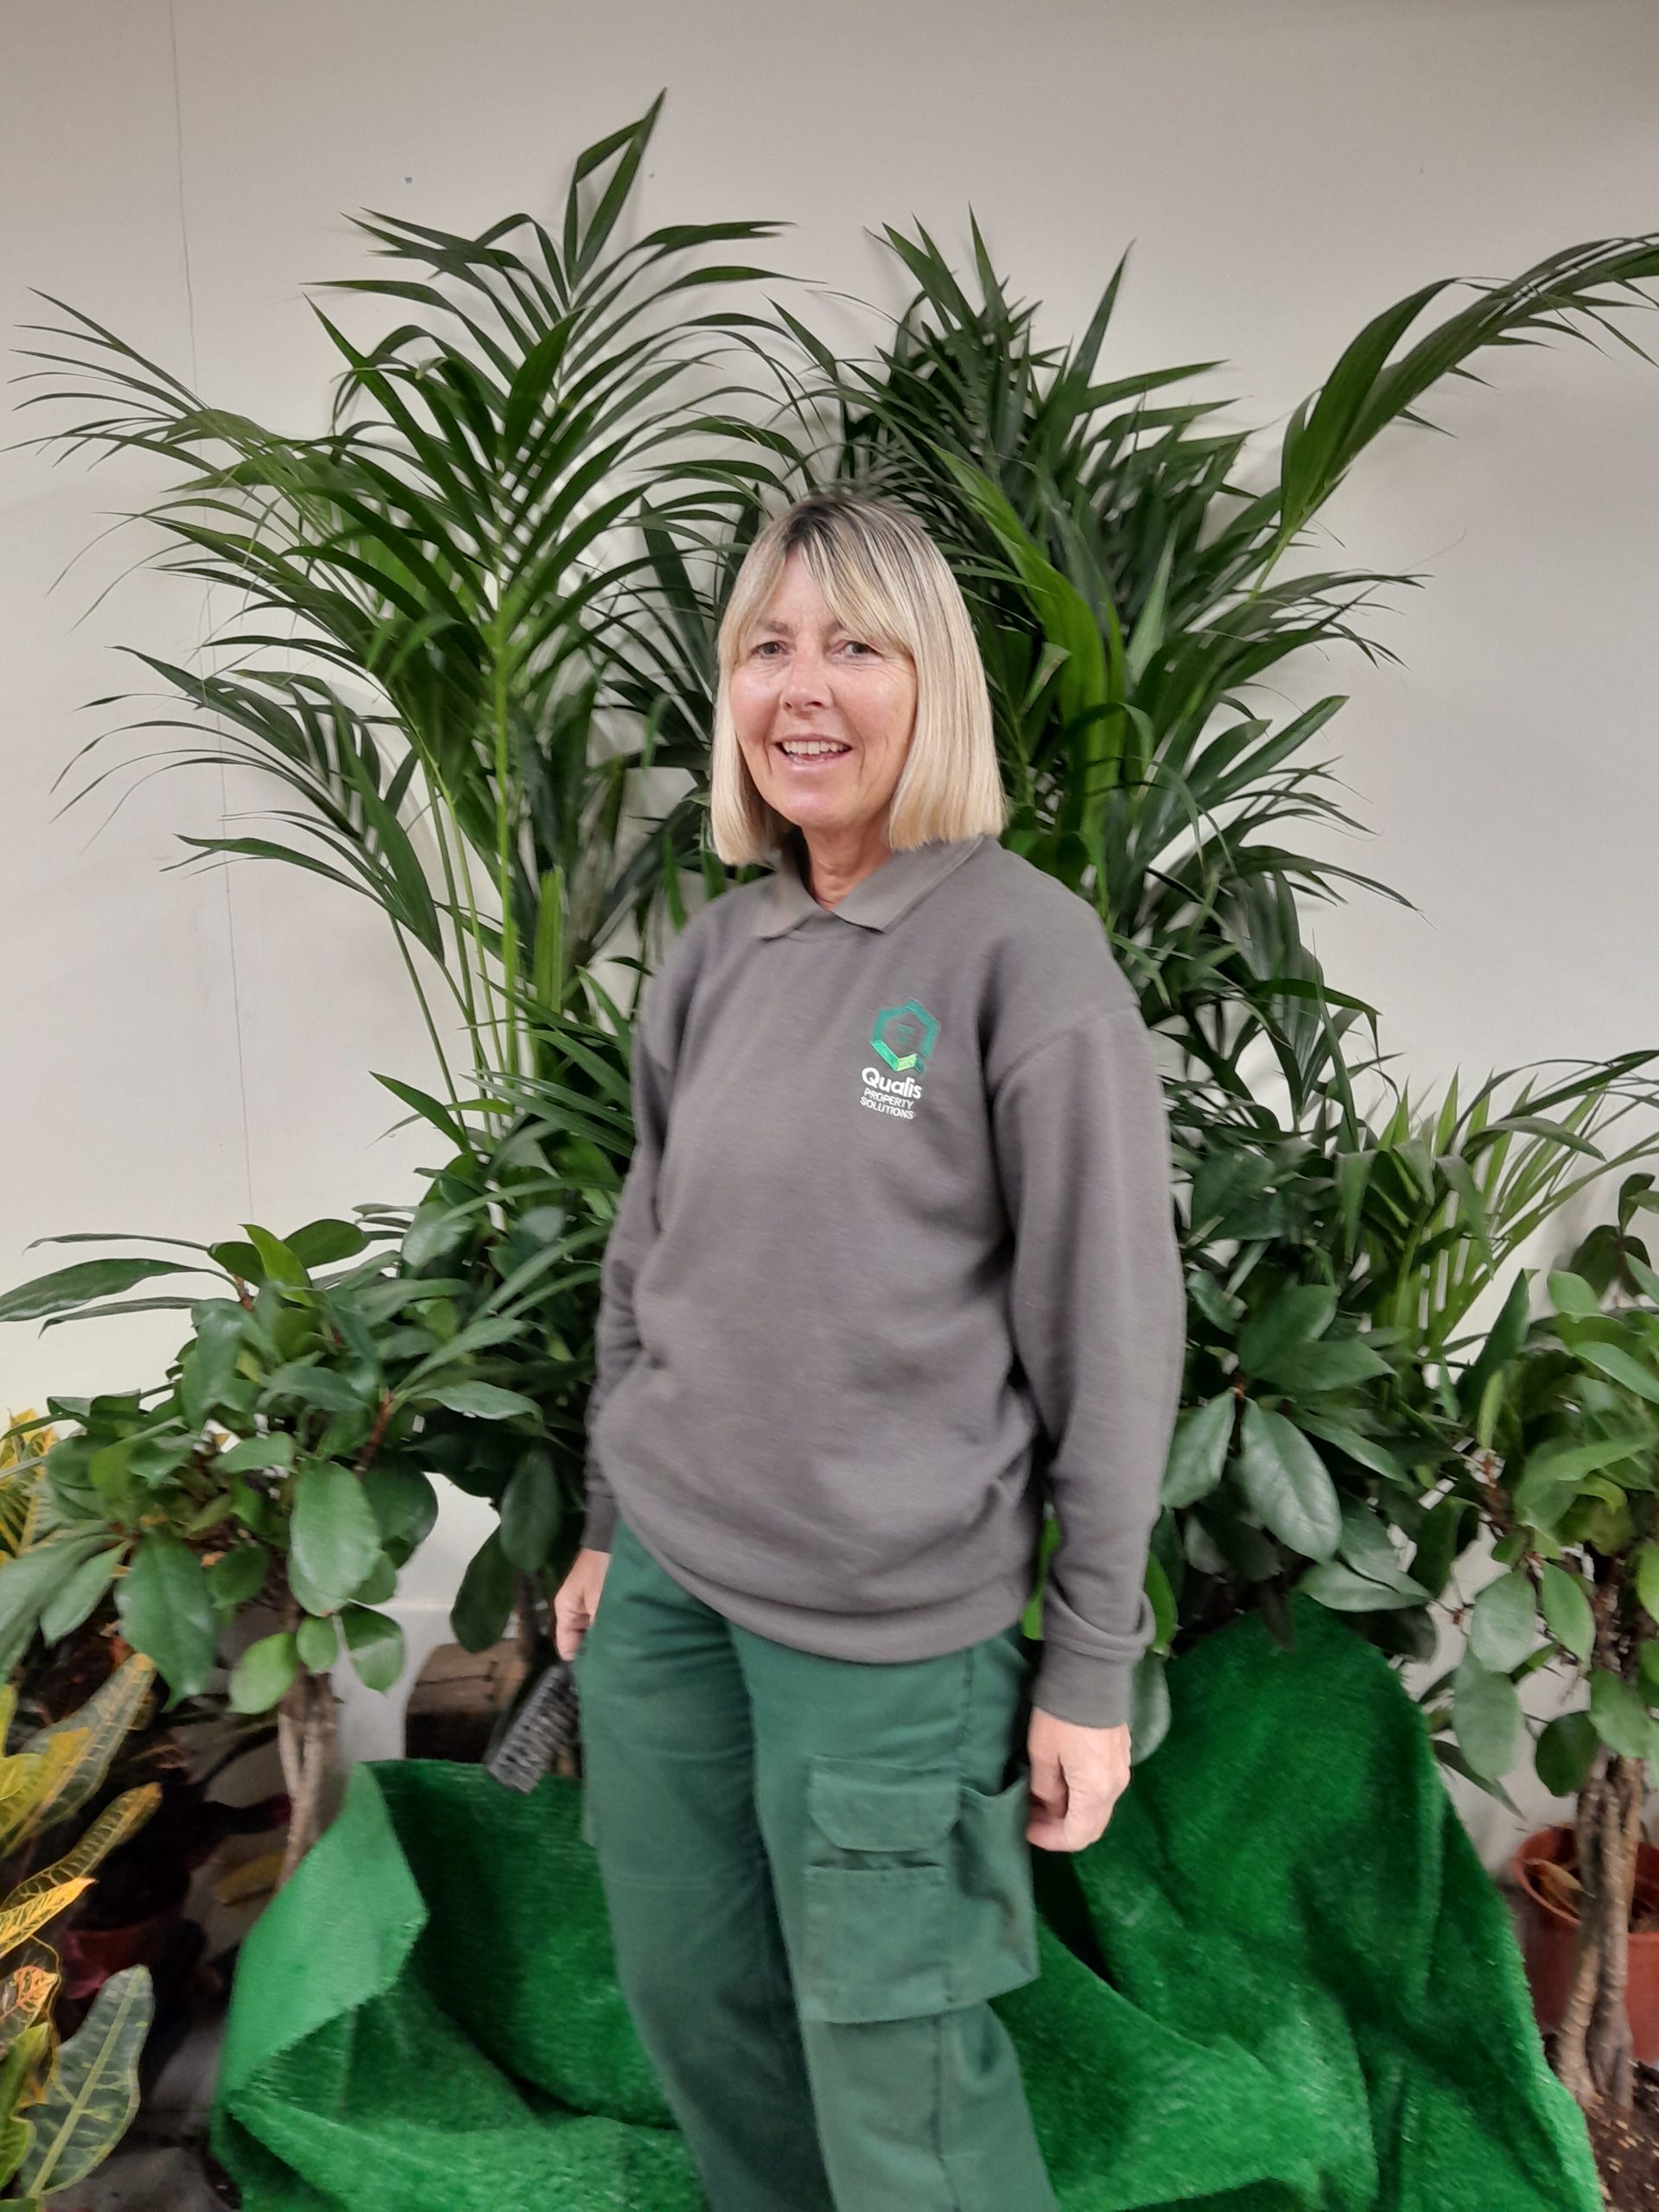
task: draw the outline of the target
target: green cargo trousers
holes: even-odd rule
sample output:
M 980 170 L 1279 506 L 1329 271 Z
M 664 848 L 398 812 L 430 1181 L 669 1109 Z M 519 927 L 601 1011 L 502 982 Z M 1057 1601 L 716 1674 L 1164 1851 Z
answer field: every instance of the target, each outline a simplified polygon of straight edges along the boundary
M 683 1589 L 620 1520 L 599 1604 L 574 1660 L 583 1751 L 583 1835 L 595 1848 L 624 2001 L 695 2162 L 711 2212 L 1057 2212 L 1010 2037 L 987 1999 L 1034 1980 L 1039 1970 L 1029 1844 L 1025 1731 L 1033 1661 L 1019 1623 L 969 1647 L 918 1662 L 867 1663 L 809 1654 L 745 1630 Z

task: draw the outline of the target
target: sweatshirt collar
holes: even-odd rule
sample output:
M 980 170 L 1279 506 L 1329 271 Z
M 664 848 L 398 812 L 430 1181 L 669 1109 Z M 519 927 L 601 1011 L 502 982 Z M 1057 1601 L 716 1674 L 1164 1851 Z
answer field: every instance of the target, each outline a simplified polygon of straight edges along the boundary
M 936 841 L 892 853 L 832 907 L 823 906 L 809 891 L 802 873 L 806 855 L 800 829 L 792 824 L 786 833 L 778 864 L 756 904 L 753 932 L 759 937 L 779 937 L 813 915 L 838 918 L 879 931 L 896 921 L 986 841 L 984 832 L 960 840 Z

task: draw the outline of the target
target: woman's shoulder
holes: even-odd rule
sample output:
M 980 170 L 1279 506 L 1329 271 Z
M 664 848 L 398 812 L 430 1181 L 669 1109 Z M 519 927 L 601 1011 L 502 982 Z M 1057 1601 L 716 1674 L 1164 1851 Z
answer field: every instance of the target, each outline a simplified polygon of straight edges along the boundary
M 972 939 L 976 941 L 976 995 L 982 1057 L 987 1084 L 994 1093 L 1013 1069 L 1047 1043 L 1103 1015 L 1139 1014 L 1139 1002 L 1115 952 L 1108 930 L 1090 900 L 1011 848 L 988 844 L 962 873 L 963 894 L 972 893 Z
M 1109 931 L 1090 899 L 1013 849 L 989 841 L 976 857 L 975 907 L 984 937 L 989 976 L 1003 995 L 1028 994 L 1038 1010 L 1088 1012 L 1129 1008 L 1138 1004 L 1113 949 Z

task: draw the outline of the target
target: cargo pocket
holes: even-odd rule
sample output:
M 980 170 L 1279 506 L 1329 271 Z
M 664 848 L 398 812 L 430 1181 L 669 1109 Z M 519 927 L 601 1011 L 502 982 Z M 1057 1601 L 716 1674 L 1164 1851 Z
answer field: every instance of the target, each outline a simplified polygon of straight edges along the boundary
M 1029 1843 L 1024 1833 L 1029 1815 L 1030 1770 L 1023 1761 L 1014 1780 L 1000 1790 L 987 1793 L 963 1783 L 954 1841 L 956 1862 L 950 1897 L 946 2004 L 952 2006 L 974 2003 L 1030 1982 L 1041 1973 Z
M 955 1770 L 917 1770 L 861 1761 L 811 1762 L 807 1770 L 803 1959 L 798 1992 L 798 2011 L 804 2018 L 846 2023 L 890 2020 L 939 2012 L 949 2005 L 951 1867 L 950 1841 L 958 1817 L 960 1785 Z

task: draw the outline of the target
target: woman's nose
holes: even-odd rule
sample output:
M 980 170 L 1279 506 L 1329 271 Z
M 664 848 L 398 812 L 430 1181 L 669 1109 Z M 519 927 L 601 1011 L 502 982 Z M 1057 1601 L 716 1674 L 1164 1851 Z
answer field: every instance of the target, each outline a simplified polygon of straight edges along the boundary
M 827 662 L 811 649 L 797 652 L 792 658 L 784 692 L 785 703 L 793 707 L 823 700 L 827 695 L 828 684 Z

